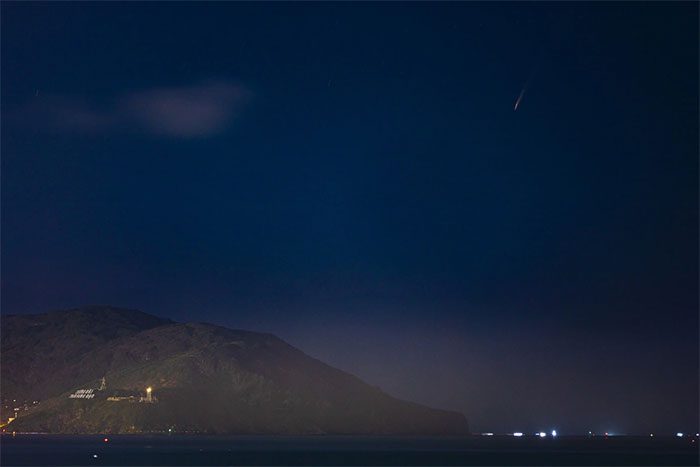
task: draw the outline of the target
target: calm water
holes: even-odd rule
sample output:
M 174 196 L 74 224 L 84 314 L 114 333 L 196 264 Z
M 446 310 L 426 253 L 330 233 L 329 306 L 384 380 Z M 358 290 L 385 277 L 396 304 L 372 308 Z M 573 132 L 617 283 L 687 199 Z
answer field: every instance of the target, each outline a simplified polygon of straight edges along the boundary
M 344 437 L 228 437 L 206 436 L 109 436 L 109 442 L 104 442 L 103 436 L 19 435 L 1 437 L 1 466 L 16 465 L 232 465 L 270 466 L 274 465 L 313 466 L 367 465 L 371 466 L 464 465 L 698 465 L 698 442 L 690 439 L 633 437 L 589 438 L 561 437 L 553 439 L 498 437 L 448 438 Z

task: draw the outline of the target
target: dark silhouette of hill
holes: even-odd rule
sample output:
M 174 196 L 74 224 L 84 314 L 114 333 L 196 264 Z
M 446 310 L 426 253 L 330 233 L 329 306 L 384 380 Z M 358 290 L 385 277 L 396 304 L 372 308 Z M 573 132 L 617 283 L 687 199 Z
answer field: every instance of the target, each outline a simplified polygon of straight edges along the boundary
M 3 398 L 26 400 L 43 399 L 70 389 L 81 376 L 80 362 L 110 341 L 130 336 L 142 331 L 173 322 L 138 311 L 122 309 L 106 306 L 90 306 L 81 308 L 30 315 L 3 315 L 0 328 L 2 344 L 0 356 L 0 367 L 2 371 L 1 389 Z
M 104 307 L 92 308 L 30 316 L 7 316 L 3 318 L 2 369 L 3 395 L 26 399 L 28 394 L 42 399 L 41 403 L 12 423 L 13 430 L 64 433 L 119 433 L 160 431 L 222 433 L 316 434 L 464 434 L 469 430 L 463 414 L 437 410 L 394 398 L 353 376 L 310 357 L 273 335 L 230 329 L 203 323 L 176 323 L 138 312 Z M 157 404 L 106 400 L 109 395 L 129 393 L 142 396 L 147 386 L 153 386 Z M 79 388 L 98 388 L 101 376 L 106 376 L 107 388 L 91 400 L 71 399 L 67 395 Z M 11 383 L 6 390 L 4 380 Z

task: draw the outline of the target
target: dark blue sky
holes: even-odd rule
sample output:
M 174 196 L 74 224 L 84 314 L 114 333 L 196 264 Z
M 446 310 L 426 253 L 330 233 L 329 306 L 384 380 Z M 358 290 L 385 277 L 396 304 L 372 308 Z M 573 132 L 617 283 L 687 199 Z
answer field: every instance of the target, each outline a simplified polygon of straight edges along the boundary
M 2 313 L 26 313 L 97 303 L 131 307 L 184 321 L 203 321 L 276 333 L 316 357 L 354 373 L 395 395 L 436 406 L 464 411 L 476 430 L 603 430 L 623 432 L 698 430 L 698 6 L 693 3 L 401 4 L 24 4 L 2 3 Z M 524 85 L 528 85 L 517 112 L 512 108 Z

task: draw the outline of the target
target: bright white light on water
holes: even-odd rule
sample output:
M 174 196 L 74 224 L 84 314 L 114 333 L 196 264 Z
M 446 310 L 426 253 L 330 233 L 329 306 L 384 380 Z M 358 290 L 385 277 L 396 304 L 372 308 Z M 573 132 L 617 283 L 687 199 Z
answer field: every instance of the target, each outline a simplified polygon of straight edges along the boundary
M 675 436 L 679 437 L 683 437 L 684 435 L 683 433 L 679 432 L 675 434 L 677 435 Z
M 515 432 L 514 431 L 513 436 L 518 437 L 522 437 L 523 435 L 523 433 L 521 432 Z
M 540 432 L 539 435 L 539 437 L 543 438 L 547 436 L 545 432 Z
M 556 430 L 552 430 L 551 435 L 552 437 L 556 437 L 557 436 L 557 432 Z

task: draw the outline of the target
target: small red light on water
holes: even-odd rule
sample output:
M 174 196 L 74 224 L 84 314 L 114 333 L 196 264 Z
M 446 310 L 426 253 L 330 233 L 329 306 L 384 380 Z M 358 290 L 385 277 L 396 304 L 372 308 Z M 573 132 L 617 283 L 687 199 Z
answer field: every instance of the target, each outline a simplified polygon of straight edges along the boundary
M 109 438 L 104 438 L 103 440 L 104 442 L 108 442 L 109 440 Z

